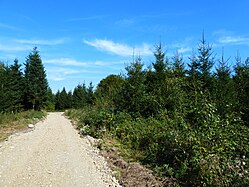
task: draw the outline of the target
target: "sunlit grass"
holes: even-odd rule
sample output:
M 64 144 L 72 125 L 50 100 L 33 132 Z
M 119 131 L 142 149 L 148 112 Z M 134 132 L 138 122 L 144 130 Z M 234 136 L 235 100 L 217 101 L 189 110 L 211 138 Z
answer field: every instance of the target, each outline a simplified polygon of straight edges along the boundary
M 0 141 L 1 141 L 7 138 L 7 137 L 15 132 L 22 130 L 25 130 L 23 129 L 27 128 L 27 124 L 31 123 L 35 123 L 38 120 L 46 116 L 46 113 L 42 111 L 23 111 L 25 112 L 15 113 L 17 114 L 11 113 L 4 113 L 0 114 Z

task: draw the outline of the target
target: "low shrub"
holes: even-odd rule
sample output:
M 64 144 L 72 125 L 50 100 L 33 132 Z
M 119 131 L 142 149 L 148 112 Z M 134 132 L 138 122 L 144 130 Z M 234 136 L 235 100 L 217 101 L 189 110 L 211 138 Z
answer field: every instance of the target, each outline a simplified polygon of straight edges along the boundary
M 180 119 L 172 120 L 164 113 L 156 117 L 145 118 L 133 117 L 129 114 L 122 112 L 115 113 L 111 111 L 98 109 L 88 109 L 81 111 L 81 115 L 79 119 L 78 127 L 83 134 L 87 134 L 99 138 L 107 133 L 120 142 L 123 149 L 127 149 L 131 158 L 146 165 L 155 171 L 157 175 L 176 179 L 181 186 L 246 186 L 249 182 L 248 165 L 249 167 L 249 135 L 249 129 L 245 126 L 227 120 L 223 121 L 216 115 L 211 104 L 199 111 L 199 122 L 194 126 L 187 121 Z M 201 117 L 205 120 L 200 121 Z M 208 118 L 204 117 L 208 114 Z

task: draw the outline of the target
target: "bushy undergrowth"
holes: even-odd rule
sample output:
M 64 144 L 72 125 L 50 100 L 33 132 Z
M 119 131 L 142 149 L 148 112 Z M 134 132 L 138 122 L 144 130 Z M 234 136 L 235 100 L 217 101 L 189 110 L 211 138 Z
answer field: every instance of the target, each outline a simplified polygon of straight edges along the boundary
M 140 56 L 124 69 L 128 72 L 123 77 L 109 76 L 102 80 L 96 89 L 95 100 L 92 104 L 92 108 L 86 108 L 80 112 L 78 119 L 78 127 L 82 134 L 89 134 L 97 138 L 108 135 L 120 142 L 122 151 L 130 154 L 125 155 L 133 158 L 132 160 L 138 161 L 151 168 L 160 176 L 169 178 L 181 186 L 248 186 L 249 182 L 248 166 L 249 158 L 248 93 L 249 57 L 242 64 L 240 57 L 236 57 L 236 63 L 233 76 L 223 57 L 217 60 L 221 63 L 212 71 L 215 60 L 211 46 L 206 42 L 203 34 L 197 49 L 189 59 L 189 63 L 184 62 L 182 57 L 178 53 L 171 59 L 166 56 L 161 44 L 157 45 L 154 53 L 155 59 L 147 69 L 143 68 L 142 60 Z M 184 68 L 186 63 L 189 68 Z
M 134 155 L 141 154 L 136 159 L 153 169 L 159 175 L 163 177 L 171 177 L 177 179 L 182 186 L 245 186 L 249 184 L 249 176 L 248 171 L 249 161 L 248 157 L 249 149 L 249 130 L 247 127 L 228 120 L 222 122 L 214 112 L 213 106 L 210 104 L 199 111 L 199 116 L 204 119 L 194 126 L 181 119 L 175 120 L 170 119 L 165 112 L 156 117 L 145 118 L 132 118 L 129 114 L 121 112 L 115 113 L 111 111 L 100 109 L 87 109 L 79 111 L 75 110 L 69 110 L 68 115 L 72 117 L 81 116 L 78 120 L 78 127 L 82 134 L 88 134 L 99 138 L 107 133 L 110 134 L 128 149 L 132 150 Z

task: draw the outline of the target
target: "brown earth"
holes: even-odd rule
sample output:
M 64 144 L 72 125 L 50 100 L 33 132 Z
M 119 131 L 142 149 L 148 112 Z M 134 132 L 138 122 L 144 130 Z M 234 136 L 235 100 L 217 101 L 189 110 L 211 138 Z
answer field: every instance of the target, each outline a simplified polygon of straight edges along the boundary
M 112 149 L 105 149 L 101 151 L 101 155 L 103 155 L 106 159 L 109 167 L 114 171 L 115 171 L 115 175 L 119 182 L 123 187 L 132 187 L 130 186 L 139 187 L 154 187 L 169 186 L 166 181 L 162 181 L 161 179 L 154 176 L 152 171 L 146 168 L 140 164 L 136 162 L 129 163 L 124 160 L 120 155 L 119 157 L 118 151 L 114 148 L 110 148 Z

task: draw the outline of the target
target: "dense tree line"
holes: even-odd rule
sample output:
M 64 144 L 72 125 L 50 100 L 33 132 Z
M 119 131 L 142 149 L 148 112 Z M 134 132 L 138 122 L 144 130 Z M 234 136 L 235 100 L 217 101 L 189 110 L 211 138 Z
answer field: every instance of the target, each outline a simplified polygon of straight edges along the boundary
M 33 50 L 26 59 L 24 72 L 22 71 L 21 66 L 18 61 L 19 60 L 14 60 L 14 64 L 9 66 L 2 62 L 0 64 L 0 85 L 1 83 L 0 90 L 0 112 L 18 112 L 22 110 L 27 110 L 31 109 L 36 110 L 40 110 L 46 107 L 47 101 L 48 83 L 46 77 L 46 73 L 42 63 L 42 60 L 36 47 Z
M 145 68 L 140 56 L 133 62 L 125 68 L 127 72 L 126 76 L 112 75 L 108 76 L 99 83 L 95 92 L 96 100 L 107 101 L 116 111 L 125 111 L 135 116 L 148 117 L 158 115 L 165 110 L 169 116 L 173 117 L 179 113 L 184 116 L 189 116 L 189 120 L 194 120 L 195 114 L 189 114 L 188 112 L 192 107 L 193 111 L 200 103 L 200 99 L 204 99 L 206 103 L 211 102 L 217 110 L 216 113 L 223 119 L 230 115 L 235 115 L 245 125 L 249 126 L 249 121 L 248 117 L 249 111 L 249 103 L 248 99 L 249 91 L 249 56 L 243 63 L 238 54 L 235 58 L 235 64 L 233 70 L 229 65 L 227 61 L 222 53 L 221 59 L 215 59 L 211 45 L 208 44 L 203 36 L 198 46 L 197 53 L 190 57 L 186 67 L 182 57 L 177 51 L 171 59 L 166 56 L 161 43 L 158 44 L 154 53 L 155 58 L 155 62 L 152 63 L 152 67 Z M 216 60 L 217 66 L 214 66 Z
M 61 92 L 59 89 L 55 95 L 54 104 L 55 110 L 63 110 L 73 108 L 77 109 L 82 108 L 93 105 L 95 99 L 93 87 L 92 83 L 91 82 L 87 88 L 85 84 L 80 84 L 74 88 L 73 92 L 69 91 L 68 93 L 64 87 Z
M 196 50 L 187 61 L 177 51 L 172 58 L 167 56 L 161 43 L 156 46 L 154 53 L 155 59 L 150 67 L 145 68 L 141 57 L 136 58 L 132 63 L 125 68 L 127 73 L 123 76 L 117 75 L 110 75 L 100 81 L 94 93 L 94 101 L 91 108 L 85 108 L 81 113 L 79 128 L 83 134 L 90 134 L 96 137 L 104 136 L 107 132 L 132 152 L 130 156 L 152 168 L 158 175 L 166 177 L 171 181 L 177 181 L 176 183 L 182 186 L 246 186 L 249 182 L 248 168 L 249 164 L 249 135 L 249 99 L 249 57 L 243 61 L 238 54 L 233 60 L 226 59 L 223 52 L 220 59 L 216 59 L 211 45 L 207 43 L 203 35 Z M 232 60 L 233 67 L 228 66 Z

